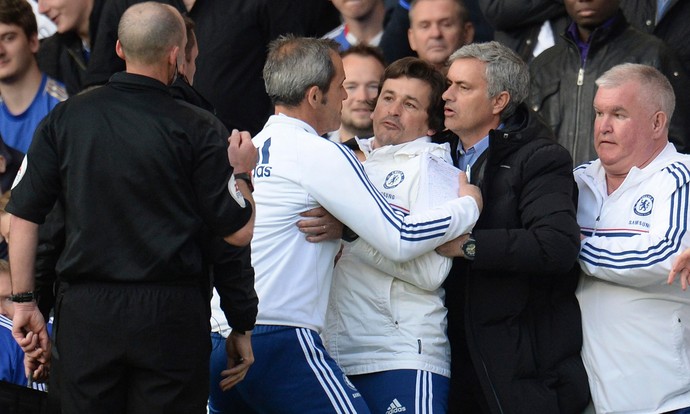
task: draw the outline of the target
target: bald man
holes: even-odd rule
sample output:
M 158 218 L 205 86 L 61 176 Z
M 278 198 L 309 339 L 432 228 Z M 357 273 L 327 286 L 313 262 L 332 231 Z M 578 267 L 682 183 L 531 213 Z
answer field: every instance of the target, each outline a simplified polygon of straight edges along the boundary
M 58 319 L 53 350 L 60 351 L 58 379 L 63 413 L 204 413 L 208 395 L 209 337 L 208 276 L 203 270 L 200 231 L 204 226 L 234 245 L 248 245 L 253 231 L 253 202 L 245 174 L 254 168 L 257 155 L 247 133 L 233 132 L 228 150 L 225 138 L 194 110 L 175 101 L 167 90 L 184 58 L 185 28 L 181 15 L 173 7 L 148 1 L 129 8 L 120 20 L 117 54 L 126 61 L 127 71 L 116 74 L 106 86 L 78 96 L 55 108 L 38 128 L 35 144 L 30 148 L 7 210 L 12 213 L 12 299 L 16 306 L 13 334 L 24 350 L 39 348 L 34 374 L 41 379 L 48 373 L 51 351 L 43 320 L 34 300 L 33 265 L 37 228 L 58 198 L 65 203 L 65 247 L 56 266 L 60 283 L 55 310 Z M 240 381 L 253 361 L 249 334 L 237 329 L 228 343 L 230 365 L 228 381 Z

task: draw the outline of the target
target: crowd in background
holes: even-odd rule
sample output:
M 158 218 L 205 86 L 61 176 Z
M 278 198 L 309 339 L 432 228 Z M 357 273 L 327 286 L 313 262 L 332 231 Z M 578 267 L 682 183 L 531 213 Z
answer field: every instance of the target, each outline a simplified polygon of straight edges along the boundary
M 159 0 L 0 0 L 0 376 L 0 380 L 48 391 L 50 412 L 270 413 L 274 412 L 581 413 L 690 413 L 690 238 L 688 231 L 690 192 L 690 62 L 690 3 L 679 0 L 298 0 Z

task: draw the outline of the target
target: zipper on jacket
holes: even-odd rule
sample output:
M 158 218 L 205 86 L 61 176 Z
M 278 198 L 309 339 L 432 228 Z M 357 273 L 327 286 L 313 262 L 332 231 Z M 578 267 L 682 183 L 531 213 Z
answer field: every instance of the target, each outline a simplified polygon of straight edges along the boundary
M 422 344 L 421 339 L 419 339 L 417 340 L 418 344 L 418 354 L 421 354 L 422 352 Z
M 575 107 L 575 128 L 573 140 L 573 150 L 572 155 L 575 159 L 579 151 L 579 138 L 580 122 L 580 111 L 582 95 L 582 86 L 584 82 L 584 61 L 583 64 L 580 68 L 578 72 L 577 83 L 577 89 Z

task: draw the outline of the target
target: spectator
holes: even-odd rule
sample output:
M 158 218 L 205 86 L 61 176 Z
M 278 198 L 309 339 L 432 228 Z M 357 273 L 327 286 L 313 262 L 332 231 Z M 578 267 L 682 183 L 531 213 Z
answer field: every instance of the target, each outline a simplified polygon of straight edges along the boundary
M 0 132 L 6 145 L 23 153 L 27 152 L 37 125 L 55 105 L 67 98 L 64 86 L 40 71 L 34 55 L 39 47 L 36 18 L 30 5 L 26 0 L 0 0 L 0 58 L 3 62 L 0 72 Z
M 10 191 L 17 173 L 21 165 L 24 154 L 12 148 L 5 145 L 1 135 L 0 138 L 0 195 Z
M 365 0 L 354 2 L 346 0 L 333 0 L 333 3 L 340 13 L 343 23 L 339 26 L 328 33 L 323 37 L 335 40 L 339 44 L 342 51 L 346 50 L 352 46 L 360 43 L 373 46 L 378 46 L 383 34 L 384 26 L 384 20 L 386 12 L 383 0 Z
M 570 151 L 576 165 L 597 158 L 592 142 L 594 118 L 594 111 L 591 106 L 596 88 L 594 82 L 597 77 L 615 65 L 627 62 L 648 64 L 656 67 L 670 79 L 679 101 L 675 117 L 671 121 L 670 138 L 680 152 L 690 151 L 690 118 L 687 113 L 690 108 L 690 102 L 683 91 L 690 90 L 690 81 L 682 66 L 673 53 L 661 40 L 631 27 L 619 9 L 620 0 L 595 0 L 591 1 L 565 0 L 566 10 L 573 21 L 564 35 L 566 41 L 545 51 L 530 63 L 532 80 L 530 101 L 534 110 L 540 113 L 555 132 L 558 142 Z
M 296 224 L 302 211 L 321 206 L 390 259 L 403 261 L 413 258 L 462 233 L 477 214 L 480 201 L 471 187 L 461 182 L 460 197 L 440 205 L 425 214 L 403 216 L 397 215 L 366 178 L 360 164 L 351 151 L 320 136 L 340 125 L 340 107 L 347 94 L 342 85 L 345 78 L 337 43 L 326 39 L 296 38 L 288 35 L 272 43 L 264 70 L 266 88 L 276 107 L 276 114 L 269 119 L 263 131 L 254 138 L 254 144 L 259 148 L 260 160 L 254 172 L 257 219 L 252 247 L 252 261 L 256 274 L 256 289 L 259 299 L 258 321 L 251 337 L 257 363 L 237 389 L 243 400 L 257 411 L 299 413 L 343 409 L 349 412 L 367 413 L 366 405 L 359 394 L 325 350 L 319 335 L 323 328 L 332 276 L 333 262 L 341 243 L 334 240 L 312 243 L 299 232 L 310 234 L 328 231 L 328 225 L 306 226 L 299 228 Z M 395 129 L 397 124 L 389 123 L 386 128 Z
M 656 36 L 663 40 L 675 53 L 683 65 L 686 73 L 690 73 L 690 44 L 686 41 L 690 36 L 690 27 L 687 23 L 690 18 L 690 2 L 679 0 L 627 0 L 621 2 L 621 8 L 632 25 L 645 32 Z
M 160 0 L 177 8 L 196 22 L 196 34 L 200 52 L 197 61 L 195 87 L 203 97 L 207 99 L 216 110 L 216 114 L 228 130 L 247 130 L 253 135 L 259 131 L 273 111 L 261 77 L 261 72 L 265 62 L 268 43 L 282 34 L 290 33 L 308 36 L 321 36 L 339 24 L 338 13 L 330 2 L 322 0 L 303 0 L 295 1 L 273 0 L 254 0 L 198 1 Z M 93 60 L 88 69 L 90 84 L 104 84 L 113 73 L 124 70 L 123 62 L 114 54 L 114 46 L 117 39 L 117 25 L 121 15 L 129 6 L 145 0 L 107 0 L 99 24 L 99 35 L 95 44 Z
M 524 2 L 517 2 L 513 0 L 479 0 L 479 4 L 484 15 L 494 29 L 494 39 L 514 50 L 525 62 L 529 62 L 546 49 L 563 41 L 561 36 L 570 22 L 562 0 L 543 0 Z
M 50 76 L 64 83 L 69 95 L 75 95 L 84 89 L 87 85 L 87 70 L 91 63 L 91 54 L 93 46 L 97 40 L 98 22 L 106 0 L 40 0 L 38 9 L 43 14 L 47 16 L 56 24 L 57 32 L 51 36 L 43 40 L 37 56 L 39 67 Z M 112 46 L 114 54 L 114 42 Z
M 25 351 L 37 346 L 44 353 L 35 372 L 40 375 L 51 356 L 42 316 L 33 300 L 32 266 L 38 226 L 59 196 L 65 203 L 65 247 L 56 266 L 60 282 L 56 308 L 61 321 L 55 335 L 60 358 L 59 378 L 62 409 L 64 413 L 146 412 L 205 413 L 208 394 L 209 334 L 208 278 L 203 267 L 201 232 L 204 225 L 237 246 L 247 244 L 252 236 L 253 218 L 250 189 L 241 175 L 253 168 L 257 154 L 246 133 L 233 133 L 227 152 L 224 140 L 195 109 L 177 103 L 166 90 L 183 58 L 186 40 L 184 22 L 175 8 L 150 1 L 130 8 L 121 18 L 117 53 L 126 60 L 127 72 L 115 75 L 107 86 L 73 97 L 53 111 L 37 132 L 37 140 L 25 160 L 26 168 L 15 186 L 7 211 L 12 212 L 10 250 L 15 308 L 13 334 Z M 228 354 L 234 366 L 225 380 L 229 386 L 242 379 L 253 360 L 249 333 L 234 331 Z
M 470 172 L 471 181 L 481 188 L 485 206 L 473 231 L 437 249 L 441 254 L 458 257 L 445 284 L 451 357 L 450 413 L 581 413 L 589 399 L 586 373 L 579 353 L 582 344 L 580 312 L 575 296 L 578 274 L 576 259 L 579 248 L 572 160 L 566 150 L 554 142 L 551 130 L 523 103 L 529 92 L 528 66 L 511 50 L 497 42 L 467 44 L 451 56 L 448 77 L 451 85 L 445 93 L 445 126 L 457 135 L 451 144 L 460 150 L 458 166 Z
M 406 263 L 391 262 L 361 239 L 345 246 L 335 268 L 324 335 L 328 350 L 361 393 L 371 411 L 377 413 L 411 410 L 422 406 L 427 413 L 445 413 L 447 409 L 450 369 L 450 348 L 446 333 L 446 310 L 444 306 L 444 291 L 441 286 L 451 267 L 452 260 L 441 256 L 432 250 Z M 432 144 L 430 136 L 443 127 L 443 105 L 441 96 L 446 87 L 446 79 L 433 66 L 417 58 L 408 57 L 395 62 L 386 68 L 380 95 L 373 114 L 375 136 L 364 167 L 370 180 L 395 208 L 406 213 L 414 213 L 427 210 L 444 197 L 453 199 L 456 195 L 430 191 L 428 180 L 455 181 L 459 170 L 441 166 L 451 162 L 448 144 Z M 405 177 L 395 183 L 393 177 Z
M 364 161 L 364 155 L 359 148 L 355 138 L 370 138 L 373 134 L 373 122 L 371 117 L 378 92 L 380 80 L 384 72 L 385 66 L 382 55 L 379 49 L 364 45 L 357 45 L 341 53 L 345 75 L 345 81 L 343 85 L 347 93 L 347 98 L 343 102 L 340 128 L 329 135 L 329 139 L 335 142 L 343 143 L 355 152 L 360 160 Z
M 12 336 L 12 320 L 14 312 L 14 306 L 10 298 L 12 289 L 9 264 L 5 259 L 0 259 L 0 345 L 0 381 L 4 381 L 23 386 L 27 386 L 27 379 L 24 368 L 24 353 Z M 36 383 L 36 389 L 45 390 L 45 386 Z
M 407 40 L 407 35 L 410 24 L 409 15 L 410 1 L 404 0 L 395 1 L 395 6 L 389 12 L 390 16 L 387 20 L 384 33 L 381 40 L 380 46 L 384 52 L 384 56 L 387 62 L 392 62 L 401 58 L 415 55 Z M 474 41 L 481 42 L 489 41 L 493 39 L 493 31 L 485 19 L 479 7 L 478 0 L 465 0 L 464 3 L 469 10 L 470 18 L 475 28 L 475 32 Z
M 420 58 L 434 65 L 437 69 L 445 71 L 445 67 L 450 54 L 462 46 L 473 42 L 475 30 L 467 9 L 462 0 L 412 0 L 410 4 L 410 27 L 408 31 L 408 39 L 411 49 L 415 51 Z
M 687 193 L 690 188 L 690 157 L 681 154 L 668 142 L 669 122 L 674 112 L 674 91 L 667 78 L 653 67 L 636 64 L 624 64 L 613 67 L 596 80 L 598 89 L 594 99 L 595 121 L 594 143 L 599 159 L 576 168 L 575 175 L 579 190 L 578 219 L 582 237 L 579 261 L 583 272 L 577 292 L 582 312 L 584 342 L 582 355 L 588 373 L 594 407 L 597 412 L 633 412 L 686 413 L 690 407 L 690 329 L 684 324 L 690 317 L 690 297 L 678 287 L 666 284 L 675 254 L 690 247 L 690 240 L 687 236 L 689 214 Z

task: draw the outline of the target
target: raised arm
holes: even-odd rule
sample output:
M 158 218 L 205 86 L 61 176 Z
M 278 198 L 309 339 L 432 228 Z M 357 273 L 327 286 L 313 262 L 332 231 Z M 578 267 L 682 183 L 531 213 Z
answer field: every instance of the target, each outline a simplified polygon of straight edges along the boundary
M 481 206 L 481 196 L 471 188 L 461 184 L 461 192 L 463 196 L 426 211 L 406 216 L 396 212 L 389 206 L 386 200 L 369 181 L 360 163 L 350 151 L 333 143 L 329 150 L 336 149 L 337 153 L 332 152 L 317 159 L 306 160 L 302 184 L 316 199 L 325 208 L 345 225 L 378 250 L 385 257 L 394 261 L 401 262 L 410 260 L 432 250 L 439 245 L 470 230 L 478 218 Z M 333 174 L 323 174 L 323 171 L 337 171 Z

